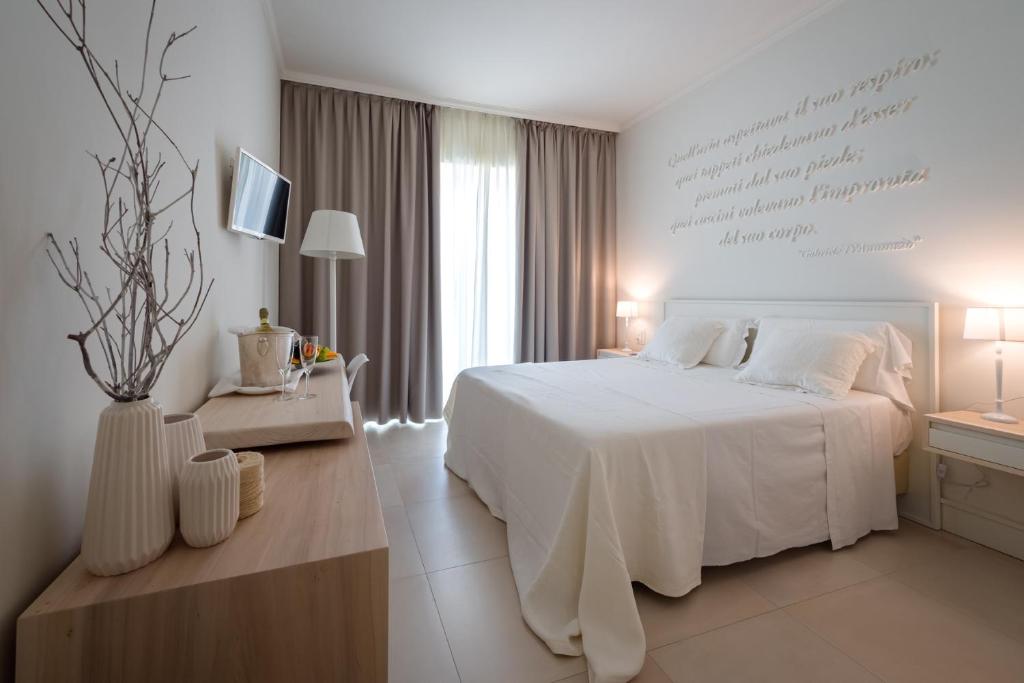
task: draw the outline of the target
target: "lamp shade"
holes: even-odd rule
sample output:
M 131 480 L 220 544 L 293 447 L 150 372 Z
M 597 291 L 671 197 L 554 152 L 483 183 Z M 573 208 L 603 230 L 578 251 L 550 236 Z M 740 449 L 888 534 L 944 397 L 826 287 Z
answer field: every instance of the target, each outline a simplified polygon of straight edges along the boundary
M 300 254 L 312 257 L 338 259 L 355 259 L 364 257 L 365 253 L 357 219 L 353 213 L 331 210 L 315 210 L 311 216 L 300 249 Z
M 1024 341 L 1024 308 L 967 308 L 964 326 L 963 338 L 969 340 L 1008 341 Z
M 618 301 L 616 309 L 616 318 L 634 318 L 638 317 L 638 305 L 636 301 Z

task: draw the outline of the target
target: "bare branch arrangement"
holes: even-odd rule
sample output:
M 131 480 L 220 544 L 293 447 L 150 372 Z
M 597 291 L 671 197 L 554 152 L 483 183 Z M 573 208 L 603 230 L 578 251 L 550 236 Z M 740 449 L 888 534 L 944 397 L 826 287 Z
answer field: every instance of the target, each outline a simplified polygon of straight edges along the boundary
M 78 240 L 73 238 L 64 248 L 48 233 L 47 253 L 62 282 L 79 298 L 92 323 L 85 330 L 66 336 L 78 344 L 86 373 L 114 401 L 131 401 L 147 397 L 159 379 L 171 352 L 196 323 L 214 282 L 205 279 L 200 233 L 195 215 L 195 195 L 198 161 L 190 164 L 177 144 L 157 121 L 156 112 L 167 83 L 189 78 L 185 75 L 171 76 L 165 70 L 165 60 L 172 46 L 195 30 L 195 26 L 181 33 L 171 33 L 159 55 L 156 88 L 147 92 L 147 73 L 150 69 L 150 43 L 157 0 L 152 0 L 145 36 L 140 82 L 134 90 L 121 84 L 121 69 L 116 59 L 111 70 L 98 59 L 86 40 L 86 0 L 35 0 L 52 23 L 78 53 L 118 133 L 121 149 L 117 155 L 106 157 L 91 153 L 100 173 L 105 200 L 99 250 L 117 269 L 118 286 L 99 291 L 82 265 Z M 172 295 L 169 279 L 171 260 L 169 237 L 174 221 L 162 217 L 171 207 L 187 201 L 195 248 L 183 250 L 188 279 L 183 290 Z M 167 164 L 160 153 L 151 153 L 151 135 L 156 137 L 155 145 L 169 145 L 189 173 L 183 189 L 161 205 L 156 199 Z M 102 353 L 105 372 L 96 370 L 87 343 L 94 337 Z

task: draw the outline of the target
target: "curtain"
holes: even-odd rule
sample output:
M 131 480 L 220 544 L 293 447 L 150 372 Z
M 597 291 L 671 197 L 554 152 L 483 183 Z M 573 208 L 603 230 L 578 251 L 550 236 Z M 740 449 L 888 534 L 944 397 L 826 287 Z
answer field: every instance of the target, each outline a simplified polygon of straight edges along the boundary
M 516 340 L 515 353 L 518 362 L 570 360 L 592 358 L 597 348 L 615 346 L 616 250 L 615 161 L 615 134 L 524 120 L 516 122 L 520 130 L 518 214 L 518 250 L 521 261 L 517 274 Z
M 440 109 L 441 328 L 443 355 L 443 388 L 446 396 L 457 373 L 466 368 L 486 365 L 511 364 L 514 359 L 514 325 L 516 269 L 516 180 L 517 131 L 512 118 L 453 109 Z
M 429 105 L 285 81 L 281 93 L 281 173 L 292 181 L 287 240 L 280 250 L 280 323 L 328 339 L 329 261 L 299 256 L 299 249 L 311 212 L 319 208 L 349 211 L 358 217 L 367 258 L 340 263 L 338 293 L 339 351 L 347 358 L 364 351 L 371 358 L 356 383 L 352 398 L 361 402 L 366 419 L 383 422 L 393 418 L 417 421 L 441 416 L 441 368 L 437 153 L 435 109 Z

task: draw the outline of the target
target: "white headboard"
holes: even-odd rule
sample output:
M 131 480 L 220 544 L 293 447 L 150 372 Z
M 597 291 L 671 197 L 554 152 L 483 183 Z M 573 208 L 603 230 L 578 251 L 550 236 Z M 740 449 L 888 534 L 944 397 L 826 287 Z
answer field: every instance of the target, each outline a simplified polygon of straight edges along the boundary
M 776 317 L 888 321 L 909 337 L 913 345 L 913 378 L 907 387 L 916 409 L 914 421 L 914 440 L 910 450 L 910 489 L 900 502 L 900 512 L 905 516 L 932 526 L 937 526 L 939 500 L 938 481 L 935 475 L 935 459 L 922 448 L 927 439 L 925 414 L 939 410 L 939 393 L 938 304 L 933 302 L 877 301 L 749 300 L 672 299 L 665 302 L 664 311 L 665 318 L 674 315 L 717 317 Z

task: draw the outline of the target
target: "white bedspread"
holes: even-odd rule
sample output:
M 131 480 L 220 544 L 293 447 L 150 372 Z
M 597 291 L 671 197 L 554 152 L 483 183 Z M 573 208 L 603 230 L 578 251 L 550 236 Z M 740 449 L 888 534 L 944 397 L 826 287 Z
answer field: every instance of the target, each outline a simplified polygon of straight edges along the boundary
M 460 374 L 446 408 L 449 430 L 446 465 L 470 484 L 494 515 L 506 521 L 511 563 L 525 620 L 555 653 L 587 656 L 592 681 L 600 683 L 627 681 L 642 669 L 646 644 L 630 581 L 639 581 L 663 595 L 681 596 L 700 584 L 701 565 L 726 564 L 830 539 L 835 549 L 852 543 L 873 529 L 894 529 L 897 525 L 892 456 L 901 449 L 903 419 L 889 399 L 854 391 L 843 402 L 732 382 L 733 370 L 702 366 L 689 370 L 633 359 L 521 365 L 473 369 Z

